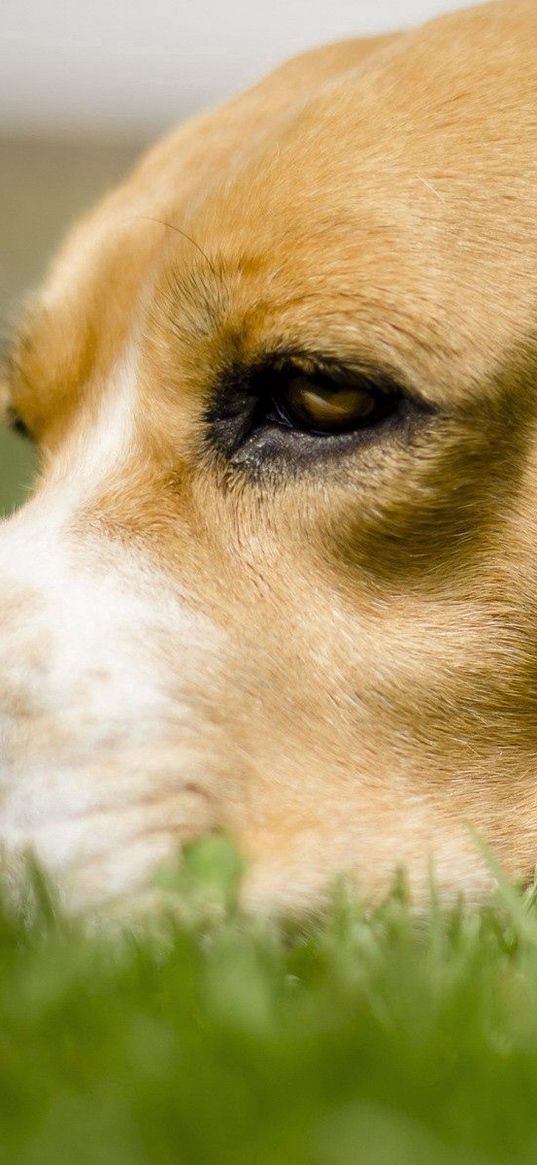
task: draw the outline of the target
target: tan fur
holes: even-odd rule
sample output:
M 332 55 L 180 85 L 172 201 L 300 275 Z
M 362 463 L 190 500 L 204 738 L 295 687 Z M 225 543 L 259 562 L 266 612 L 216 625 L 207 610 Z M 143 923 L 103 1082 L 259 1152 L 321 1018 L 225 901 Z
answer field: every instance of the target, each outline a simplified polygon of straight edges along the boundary
M 238 100 L 183 127 L 155 147 L 134 172 L 68 239 L 22 329 L 11 372 L 10 401 L 41 442 L 45 462 L 38 496 L 46 497 L 50 483 L 79 472 L 74 450 L 95 416 L 117 361 L 130 345 L 138 357 L 132 453 L 76 511 L 75 529 L 83 554 L 88 529 L 103 543 L 141 548 L 197 613 L 219 629 L 224 646 L 189 670 L 189 694 L 199 713 L 199 744 L 213 824 L 234 834 L 251 861 L 245 900 L 293 907 L 318 902 L 336 872 L 351 872 L 368 895 L 383 893 L 398 867 L 405 866 L 417 898 L 426 890 L 431 861 L 442 888 L 477 895 L 490 883 L 467 823 L 494 848 L 510 874 L 528 877 L 537 856 L 537 400 L 535 389 L 537 294 L 537 11 L 534 0 L 499 0 L 398 36 L 335 45 L 292 61 Z M 203 414 L 214 391 L 214 372 L 239 357 L 252 361 L 269 344 L 320 348 L 329 355 L 387 367 L 435 407 L 434 417 L 410 444 L 374 445 L 273 484 L 224 467 L 203 446 Z M 181 642 L 165 644 L 169 682 L 184 681 Z

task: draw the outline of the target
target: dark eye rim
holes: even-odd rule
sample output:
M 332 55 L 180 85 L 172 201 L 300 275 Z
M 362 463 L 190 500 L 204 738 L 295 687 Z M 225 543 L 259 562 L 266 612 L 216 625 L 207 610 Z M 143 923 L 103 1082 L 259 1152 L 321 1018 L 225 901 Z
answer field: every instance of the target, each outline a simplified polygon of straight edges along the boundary
M 274 353 L 255 363 L 248 364 L 236 363 L 225 370 L 219 378 L 204 416 L 206 443 L 210 450 L 230 464 L 254 464 L 291 458 L 296 465 L 354 450 L 358 445 L 372 444 L 390 431 L 408 432 L 418 421 L 434 413 L 434 408 L 391 372 L 360 362 L 343 362 L 335 357 L 295 350 Z M 348 388 L 360 381 L 370 391 L 393 406 L 378 419 L 332 432 L 301 428 L 289 421 L 275 405 L 277 397 L 277 381 L 288 375 L 304 374 L 305 369 L 336 388 Z

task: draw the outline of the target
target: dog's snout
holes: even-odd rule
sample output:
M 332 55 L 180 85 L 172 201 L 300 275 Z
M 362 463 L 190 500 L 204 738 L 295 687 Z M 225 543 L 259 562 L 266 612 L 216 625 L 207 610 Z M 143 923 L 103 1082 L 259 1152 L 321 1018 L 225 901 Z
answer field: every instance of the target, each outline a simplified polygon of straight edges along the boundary
M 208 629 L 185 610 L 178 595 L 167 595 L 160 606 L 154 602 L 146 564 L 106 540 L 87 546 L 59 530 L 51 530 L 43 513 L 28 509 L 4 524 L 0 532 L 0 831 L 3 851 L 14 854 L 30 847 L 52 870 L 77 869 L 74 901 L 109 895 L 112 888 L 133 888 L 184 839 L 215 827 L 214 810 L 206 788 L 208 742 L 187 683 L 172 682 L 162 651 L 165 642 L 184 655 L 186 676 L 189 658 L 208 650 Z M 199 739 L 205 739 L 202 766 Z

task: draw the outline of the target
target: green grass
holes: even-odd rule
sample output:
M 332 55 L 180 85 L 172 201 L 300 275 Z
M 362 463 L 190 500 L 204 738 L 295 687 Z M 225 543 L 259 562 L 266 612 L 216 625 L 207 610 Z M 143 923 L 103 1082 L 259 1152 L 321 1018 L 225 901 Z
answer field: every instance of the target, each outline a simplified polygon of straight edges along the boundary
M 226 842 L 210 841 L 192 850 L 168 891 L 183 902 L 181 922 L 165 911 L 148 927 L 129 932 L 93 931 L 63 917 L 38 875 L 33 876 L 31 909 L 17 913 L 5 905 L 0 915 L 0 1159 L 11 1165 L 178 1165 L 362 1165 L 477 1165 L 484 1162 L 537 1163 L 537 919 L 531 898 L 502 885 L 496 902 L 486 911 L 441 909 L 433 900 L 426 917 L 412 915 L 400 890 L 369 914 L 342 887 L 335 891 L 333 907 L 324 921 L 293 928 L 241 917 L 235 906 L 236 864 Z

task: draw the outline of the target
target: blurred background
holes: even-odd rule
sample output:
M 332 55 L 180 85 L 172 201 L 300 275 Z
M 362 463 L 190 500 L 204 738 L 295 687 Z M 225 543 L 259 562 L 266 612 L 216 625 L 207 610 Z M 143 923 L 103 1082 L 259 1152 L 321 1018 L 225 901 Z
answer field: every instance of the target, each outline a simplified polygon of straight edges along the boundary
M 467 5 L 453 0 L 252 0 L 170 0 L 92 0 L 92 4 L 74 0 L 3 0 L 0 31 L 0 333 L 4 336 L 25 292 L 41 278 L 49 256 L 70 222 L 127 169 L 145 144 L 176 122 L 213 105 L 245 87 L 287 56 L 330 40 L 406 27 L 448 10 Z M 33 453 L 25 442 L 0 430 L 0 513 L 6 513 L 25 496 L 34 472 Z

